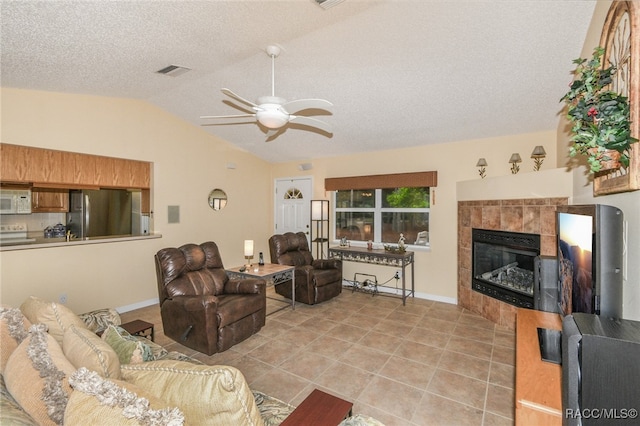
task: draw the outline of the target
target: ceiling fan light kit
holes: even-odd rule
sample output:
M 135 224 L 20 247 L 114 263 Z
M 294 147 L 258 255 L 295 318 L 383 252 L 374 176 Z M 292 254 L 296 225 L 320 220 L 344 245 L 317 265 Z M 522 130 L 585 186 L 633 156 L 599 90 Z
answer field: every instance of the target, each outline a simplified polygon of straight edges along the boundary
M 288 123 L 290 117 L 285 111 L 281 109 L 279 104 L 271 103 L 265 103 L 260 105 L 260 109 L 256 109 L 256 117 L 258 121 L 261 124 L 270 129 L 277 129 L 283 126 Z
M 275 59 L 282 51 L 281 46 L 271 45 L 266 47 L 266 52 L 272 59 L 272 89 L 271 96 L 265 96 L 259 97 L 256 104 L 238 95 L 229 89 L 223 88 L 222 93 L 250 107 L 255 113 L 250 114 L 215 116 L 200 116 L 201 119 L 253 118 L 261 125 L 269 129 L 268 136 L 271 140 L 284 131 L 289 123 L 294 123 L 301 126 L 311 127 L 332 135 L 331 126 L 327 123 L 317 119 L 301 115 L 296 116 L 292 114 L 300 111 L 313 109 L 331 112 L 332 103 L 322 99 L 301 99 L 288 102 L 282 98 L 275 96 Z M 283 129 L 275 133 L 271 131 Z M 247 109 L 242 106 L 238 109 Z

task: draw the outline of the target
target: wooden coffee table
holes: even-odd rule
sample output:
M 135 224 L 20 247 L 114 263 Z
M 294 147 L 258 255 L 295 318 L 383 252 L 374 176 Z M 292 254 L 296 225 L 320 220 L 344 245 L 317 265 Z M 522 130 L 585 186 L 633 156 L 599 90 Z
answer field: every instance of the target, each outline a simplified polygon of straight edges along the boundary
M 281 426 L 298 426 L 302 425 L 309 426 L 336 426 L 344 419 L 352 415 L 352 403 L 319 390 L 315 389 L 281 424 Z

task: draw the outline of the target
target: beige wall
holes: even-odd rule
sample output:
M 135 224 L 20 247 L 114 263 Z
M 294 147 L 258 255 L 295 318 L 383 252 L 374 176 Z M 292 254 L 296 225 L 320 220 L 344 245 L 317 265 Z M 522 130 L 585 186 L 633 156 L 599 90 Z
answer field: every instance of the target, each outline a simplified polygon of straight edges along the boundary
M 434 170 L 438 172 L 438 186 L 433 190 L 430 218 L 430 251 L 415 252 L 416 293 L 420 296 L 454 303 L 457 297 L 457 211 L 456 182 L 465 180 L 480 179 L 475 165 L 479 157 L 486 157 L 488 165 L 487 176 L 511 175 L 508 161 L 512 153 L 517 152 L 522 156 L 521 173 L 533 173 L 533 161 L 529 157 L 536 145 L 544 145 L 549 158 L 543 163 L 542 171 L 555 166 L 555 133 L 550 131 L 537 133 L 423 146 L 347 156 L 300 161 L 285 164 L 273 165 L 273 178 L 301 175 L 312 175 L 314 179 L 314 198 L 330 199 L 332 192 L 324 192 L 324 178 L 335 177 Z M 356 271 L 377 274 L 378 282 L 385 281 L 393 275 L 393 268 L 375 268 L 346 262 L 344 276 L 351 279 Z M 298 163 L 311 162 L 313 166 L 312 170 L 302 172 L 298 170 Z M 518 184 L 506 183 L 506 190 Z M 326 143 L 329 150 L 332 142 L 329 138 Z M 388 145 L 393 146 L 394 141 L 390 140 Z
M 1 142 L 149 161 L 154 163 L 153 219 L 155 231 L 163 235 L 160 239 L 69 247 L 0 252 L 0 302 L 17 306 L 30 294 L 57 301 L 60 294 L 67 294 L 69 307 L 77 312 L 108 306 L 120 307 L 144 303 L 157 297 L 156 282 L 153 255 L 159 248 L 214 240 L 219 244 L 226 266 L 243 263 L 243 239 L 256 240 L 256 251 L 267 251 L 266 241 L 269 235 L 269 216 L 256 210 L 256 206 L 270 206 L 269 164 L 209 135 L 201 129 L 143 101 L 57 93 L 2 89 Z M 207 194 L 215 187 L 224 188 L 230 200 L 224 210 L 215 212 L 208 207 Z M 180 205 L 180 224 L 167 224 L 167 209 L 169 205 Z M 225 168 L 228 161 L 237 164 L 235 170 Z
M 573 204 L 583 204 L 596 203 L 616 206 L 624 212 L 625 218 L 625 248 L 626 248 L 624 269 L 623 304 L 623 316 L 628 319 L 640 320 L 640 257 L 640 204 L 640 191 L 594 197 L 593 194 L 592 175 L 586 172 L 584 160 L 571 159 L 567 156 L 570 136 L 569 132 L 570 126 L 566 119 L 562 118 L 557 129 L 557 148 L 558 154 L 557 167 L 565 167 L 571 163 L 574 180 Z M 597 1 L 591 25 L 585 39 L 585 43 L 580 57 L 586 58 L 591 57 L 594 48 L 599 44 L 601 33 L 611 1 Z M 566 64 L 568 72 L 575 68 L 569 59 Z
M 1 303 L 18 304 L 31 293 L 55 301 L 61 293 L 67 294 L 69 306 L 78 312 L 105 306 L 129 307 L 145 303 L 157 297 L 153 255 L 159 248 L 214 239 L 220 245 L 226 265 L 242 263 L 242 241 L 247 238 L 256 240 L 256 251 L 268 252 L 267 240 L 273 231 L 273 180 L 278 177 L 312 175 L 314 179 L 314 198 L 328 197 L 323 188 L 324 177 L 431 170 L 439 171 L 439 183 L 433 194 L 431 242 L 432 250 L 416 254 L 416 290 L 420 295 L 453 302 L 456 296 L 456 181 L 478 179 L 475 163 L 480 156 L 488 159 L 488 176 L 510 174 L 508 160 L 512 152 L 519 152 L 523 158 L 522 171 L 531 170 L 533 164 L 528 155 L 535 145 L 544 145 L 550 155 L 542 169 L 555 163 L 555 133 L 548 132 L 402 149 L 359 155 L 312 160 L 313 170 L 300 173 L 297 162 L 270 165 L 145 102 L 135 100 L 8 89 L 2 89 L 2 142 L 151 161 L 154 165 L 154 230 L 162 235 L 161 239 L 85 246 L 2 252 L 0 258 L 2 264 L 0 291 Z M 230 197 L 227 208 L 220 212 L 211 211 L 206 202 L 207 193 L 214 187 L 224 188 Z M 181 224 L 167 224 L 168 205 L 180 205 Z M 227 162 L 237 163 L 235 171 L 226 168 Z M 354 271 L 350 265 L 344 273 L 349 277 Z

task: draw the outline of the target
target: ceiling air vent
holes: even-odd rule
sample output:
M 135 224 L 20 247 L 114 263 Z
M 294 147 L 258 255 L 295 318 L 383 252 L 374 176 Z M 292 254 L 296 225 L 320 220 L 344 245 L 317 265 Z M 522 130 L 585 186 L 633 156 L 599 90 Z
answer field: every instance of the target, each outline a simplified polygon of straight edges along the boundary
M 318 5 L 324 9 L 328 9 L 344 1 L 345 0 L 314 0 Z
M 176 77 L 185 73 L 191 70 L 191 69 L 184 67 L 174 65 L 170 65 L 166 67 L 155 72 L 157 73 L 169 76 Z

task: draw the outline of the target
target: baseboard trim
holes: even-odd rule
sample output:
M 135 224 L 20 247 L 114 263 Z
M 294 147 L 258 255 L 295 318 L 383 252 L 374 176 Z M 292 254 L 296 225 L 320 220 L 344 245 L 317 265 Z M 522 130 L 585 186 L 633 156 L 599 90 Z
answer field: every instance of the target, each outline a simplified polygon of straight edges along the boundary
M 115 308 L 118 313 L 123 313 L 150 306 L 159 303 L 159 298 L 153 298 L 155 299 L 150 299 L 132 304 L 120 307 Z

